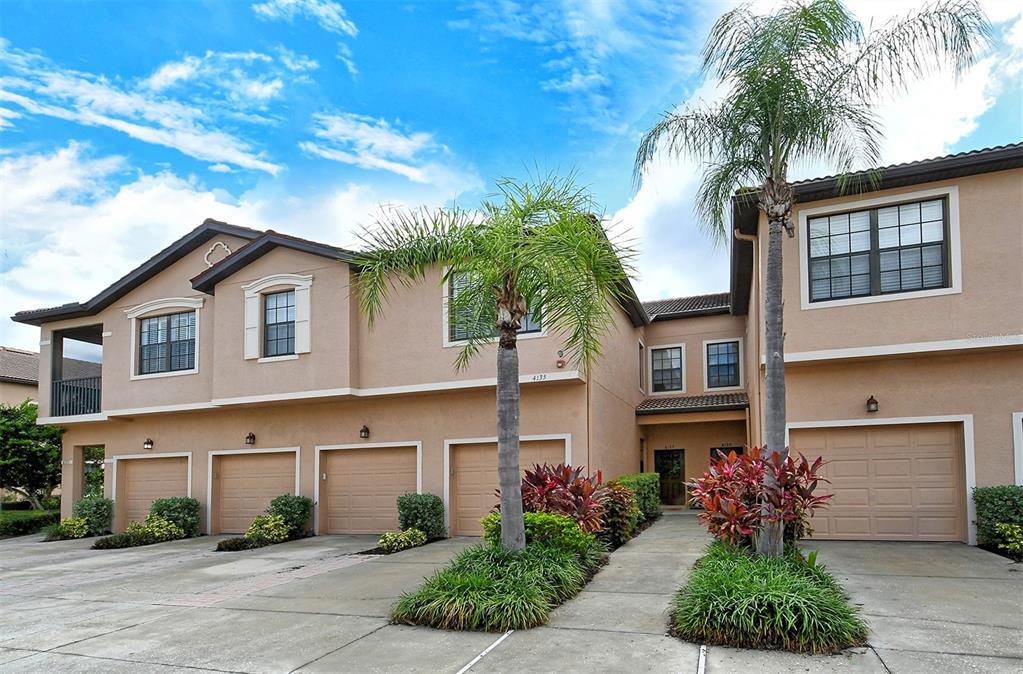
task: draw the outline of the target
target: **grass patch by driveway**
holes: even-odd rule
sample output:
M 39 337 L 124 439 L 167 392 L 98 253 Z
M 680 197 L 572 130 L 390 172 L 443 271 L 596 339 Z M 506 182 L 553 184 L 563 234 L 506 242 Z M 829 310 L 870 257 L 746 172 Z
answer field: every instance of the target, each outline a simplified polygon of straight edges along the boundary
M 778 649 L 808 653 L 834 653 L 866 642 L 867 626 L 847 600 L 843 589 L 827 570 L 812 557 L 809 562 L 793 547 L 783 558 L 770 558 L 756 555 L 718 541 L 710 545 L 691 573 L 688 582 L 675 597 L 671 626 L 676 635 L 688 641 L 741 648 Z

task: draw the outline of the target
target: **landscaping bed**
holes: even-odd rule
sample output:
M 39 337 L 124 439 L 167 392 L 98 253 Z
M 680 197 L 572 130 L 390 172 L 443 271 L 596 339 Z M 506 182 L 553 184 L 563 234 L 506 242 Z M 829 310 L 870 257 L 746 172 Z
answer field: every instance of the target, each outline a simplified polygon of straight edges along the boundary
M 669 628 L 674 635 L 691 642 L 740 648 L 777 649 L 815 654 L 834 653 L 850 647 L 865 644 L 868 629 L 856 609 L 847 602 L 843 589 L 813 554 L 806 560 L 795 546 L 789 546 L 784 557 L 774 558 L 756 555 L 745 549 L 716 541 L 709 546 L 706 555 L 697 562 L 686 585 L 675 596 Z
M 37 533 L 46 527 L 56 524 L 60 518 L 59 510 L 21 510 L 5 509 L 0 511 L 0 539 Z
M 976 507 L 976 518 L 978 547 L 1018 562 L 1023 561 L 1023 485 L 1002 485 L 998 486 L 974 488 L 972 496 Z

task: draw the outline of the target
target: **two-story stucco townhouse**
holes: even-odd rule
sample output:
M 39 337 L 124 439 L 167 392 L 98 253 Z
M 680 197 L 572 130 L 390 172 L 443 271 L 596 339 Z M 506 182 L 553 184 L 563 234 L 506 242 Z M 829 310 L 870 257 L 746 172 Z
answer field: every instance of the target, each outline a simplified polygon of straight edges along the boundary
M 315 529 L 320 533 L 377 532 L 396 527 L 395 496 L 415 489 L 443 496 L 452 535 L 479 533 L 478 519 L 492 507 L 497 484 L 493 353 L 485 353 L 462 372 L 452 370 L 460 329 L 447 314 L 439 269 L 423 284 L 396 294 L 373 331 L 350 298 L 352 253 L 332 246 L 208 220 L 89 301 L 17 314 L 13 319 L 41 327 L 40 422 L 64 425 L 64 511 L 81 493 L 82 449 L 102 444 L 108 457 L 107 492 L 116 500 L 116 529 L 144 516 L 153 497 L 191 494 L 203 504 L 208 532 L 239 532 L 279 493 L 302 493 L 316 500 Z M 825 456 L 835 504 L 814 522 L 819 537 L 972 541 L 969 487 L 1023 481 L 1023 144 L 886 168 L 875 190 L 841 197 L 830 177 L 797 184 L 796 236 L 784 242 L 789 436 L 795 450 Z M 563 360 L 558 335 L 548 333 L 541 318 L 524 326 L 521 341 L 523 464 L 566 461 L 613 476 L 642 469 L 662 473 L 662 501 L 683 504 L 682 478 L 700 475 L 713 452 L 760 443 L 762 435 L 762 282 L 766 240 L 757 210 L 734 204 L 730 293 L 640 303 L 633 295 L 619 307 L 602 356 L 587 374 Z M 71 379 L 61 373 L 63 341 L 77 339 L 103 345 L 103 370 L 100 379 Z

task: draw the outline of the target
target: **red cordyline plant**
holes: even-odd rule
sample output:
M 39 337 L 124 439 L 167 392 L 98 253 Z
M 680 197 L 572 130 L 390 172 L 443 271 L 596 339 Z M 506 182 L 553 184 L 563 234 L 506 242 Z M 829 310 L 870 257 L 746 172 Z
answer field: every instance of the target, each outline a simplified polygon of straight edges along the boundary
M 819 457 L 811 463 L 801 453 L 796 460 L 790 455 L 784 459 L 755 447 L 741 454 L 732 451 L 726 456 L 719 455 L 713 460 L 703 477 L 689 483 L 691 504 L 704 508 L 699 517 L 714 537 L 734 545 L 752 546 L 760 527 L 763 516 L 762 506 L 765 502 L 773 505 L 772 514 L 768 521 L 784 522 L 786 541 L 790 542 L 812 534 L 809 519 L 815 510 L 825 505 L 832 495 L 814 495 L 820 482 L 828 482 L 818 473 L 824 461 Z M 769 474 L 774 477 L 774 485 L 766 486 L 763 479 Z
M 555 466 L 535 464 L 532 470 L 525 470 L 522 482 L 523 512 L 544 512 L 564 515 L 573 518 L 585 532 L 602 531 L 605 511 L 604 502 L 606 488 L 601 482 L 600 472 L 595 476 L 584 476 L 582 467 L 573 467 L 563 464 Z

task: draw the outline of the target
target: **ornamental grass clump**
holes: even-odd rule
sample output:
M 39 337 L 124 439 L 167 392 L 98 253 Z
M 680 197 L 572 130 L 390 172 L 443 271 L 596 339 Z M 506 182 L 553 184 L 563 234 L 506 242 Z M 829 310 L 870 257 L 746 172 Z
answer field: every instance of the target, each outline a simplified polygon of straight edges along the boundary
M 689 641 L 740 648 L 778 649 L 815 654 L 832 653 L 866 642 L 867 628 L 856 609 L 848 604 L 840 586 L 812 554 L 808 561 L 791 545 L 782 558 L 762 556 L 718 541 L 711 544 L 706 554 L 691 573 L 688 583 L 675 597 L 671 627 L 676 635 Z

